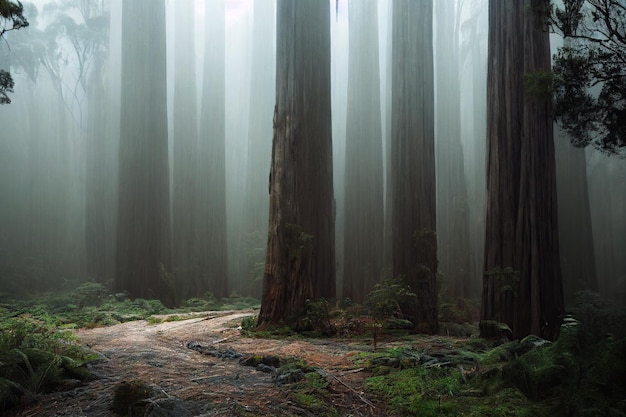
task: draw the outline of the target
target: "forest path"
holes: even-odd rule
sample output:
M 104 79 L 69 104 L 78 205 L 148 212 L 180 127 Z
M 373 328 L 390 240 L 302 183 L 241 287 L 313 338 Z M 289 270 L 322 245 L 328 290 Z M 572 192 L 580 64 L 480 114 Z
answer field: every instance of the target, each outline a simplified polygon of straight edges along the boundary
M 254 310 L 198 312 L 195 317 L 181 321 L 167 321 L 150 325 L 146 320 L 134 321 L 107 327 L 76 330 L 76 334 L 82 344 L 102 355 L 103 359 L 94 362 L 88 366 L 98 376 L 96 380 L 69 390 L 40 396 L 37 401 L 13 411 L 10 417 L 61 416 L 112 416 L 113 392 L 120 383 L 141 380 L 152 388 L 145 413 L 132 415 L 180 417 L 203 416 L 306 416 L 319 415 L 303 408 L 292 399 L 290 385 L 277 385 L 275 376 L 241 364 L 236 356 L 277 356 L 281 358 L 299 358 L 315 368 L 329 379 L 333 405 L 342 415 L 363 416 L 384 415 L 384 409 L 375 408 L 362 391 L 365 373 L 353 371 L 355 365 L 351 358 L 358 351 L 371 351 L 372 347 L 361 341 L 333 339 L 263 339 L 242 336 L 239 327 L 242 319 L 257 314 Z

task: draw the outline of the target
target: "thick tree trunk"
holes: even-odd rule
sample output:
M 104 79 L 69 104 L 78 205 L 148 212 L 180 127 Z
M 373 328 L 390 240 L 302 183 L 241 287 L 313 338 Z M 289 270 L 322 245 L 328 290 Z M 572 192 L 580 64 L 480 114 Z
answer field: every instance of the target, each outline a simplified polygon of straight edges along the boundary
M 414 324 L 417 332 L 434 333 L 438 330 L 436 208 L 434 134 L 434 91 L 432 29 L 433 6 L 431 0 L 396 0 L 393 4 L 393 55 L 392 161 L 393 206 L 392 211 L 393 233 L 393 276 L 401 276 L 417 295 L 417 299 L 402 307 L 403 312 Z
M 485 337 L 491 321 L 507 323 L 516 339 L 532 333 L 552 340 L 559 333 L 559 316 L 563 311 L 563 299 L 559 258 L 556 196 L 555 162 L 550 97 L 547 92 L 531 92 L 526 90 L 524 76 L 550 71 L 549 35 L 540 18 L 548 2 L 541 0 L 491 0 L 489 14 L 488 123 L 488 179 L 485 263 L 481 317 L 481 332 Z
M 165 4 L 158 2 L 149 4 L 132 0 L 125 0 L 123 4 L 122 31 L 122 86 L 119 167 L 119 186 L 116 279 L 116 291 L 127 290 L 132 297 L 157 298 L 170 307 L 175 304 L 174 285 L 171 275 L 171 258 L 167 120 L 166 97 L 165 32 Z
M 259 316 L 259 324 L 282 323 L 295 327 L 305 311 L 305 300 L 315 297 L 335 297 L 334 219 L 333 206 L 331 117 L 330 104 L 330 19 L 329 2 L 322 0 L 279 0 L 277 18 L 277 87 L 270 182 L 270 207 L 268 241 L 261 310 Z

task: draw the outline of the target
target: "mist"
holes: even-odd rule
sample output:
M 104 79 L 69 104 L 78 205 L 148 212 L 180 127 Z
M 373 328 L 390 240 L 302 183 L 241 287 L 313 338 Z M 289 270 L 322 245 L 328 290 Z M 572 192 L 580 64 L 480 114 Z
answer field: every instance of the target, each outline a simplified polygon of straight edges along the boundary
M 219 298 L 234 294 L 261 297 L 268 234 L 269 182 L 276 97 L 276 0 L 161 1 L 133 10 L 120 0 L 76 3 L 47 1 L 24 3 L 30 28 L 5 34 L 8 46 L 1 45 L 0 65 L 12 72 L 15 83 L 11 104 L 0 107 L 0 231 L 0 292 L 19 296 L 76 286 L 85 281 L 96 281 L 133 297 L 155 297 L 172 306 L 209 292 Z M 392 2 L 388 0 L 353 2 L 331 0 L 330 5 L 333 208 L 337 298 L 349 297 L 360 303 L 380 280 L 392 277 L 392 181 L 396 167 L 392 161 Z M 438 285 L 440 298 L 480 298 L 485 240 L 486 164 L 487 0 L 459 1 L 434 1 L 433 23 L 434 119 Z M 626 262 L 620 248 L 626 247 L 626 166 L 623 159 L 609 158 L 593 150 L 577 150 L 556 133 L 559 223 L 566 301 L 572 301 L 577 290 L 591 289 L 623 303 L 626 299 Z

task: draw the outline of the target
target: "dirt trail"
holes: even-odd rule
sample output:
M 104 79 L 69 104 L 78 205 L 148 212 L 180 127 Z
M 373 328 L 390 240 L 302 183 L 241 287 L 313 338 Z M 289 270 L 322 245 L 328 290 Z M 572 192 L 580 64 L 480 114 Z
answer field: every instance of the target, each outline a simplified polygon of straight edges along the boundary
M 361 416 L 384 415 L 384 410 L 367 405 L 369 401 L 362 392 L 363 372 L 352 372 L 354 365 L 350 358 L 356 351 L 371 350 L 371 346 L 335 339 L 282 340 L 243 337 L 238 328 L 242 318 L 256 314 L 253 310 L 198 313 L 197 318 L 149 325 L 145 320 L 123 323 L 115 326 L 75 331 L 80 342 L 102 355 L 103 359 L 89 365 L 99 379 L 61 392 L 41 396 L 37 401 L 11 412 L 9 417 L 60 416 L 112 416 L 111 406 L 114 388 L 123 381 L 141 380 L 149 384 L 153 389 L 148 410 L 152 410 L 150 416 L 311 416 L 316 414 L 299 406 L 291 399 L 289 385 L 278 386 L 271 373 L 263 373 L 252 367 L 239 365 L 239 359 L 207 355 L 189 348 L 189 344 L 223 352 L 236 352 L 245 355 L 275 355 L 281 357 L 298 357 L 328 374 L 333 405 L 344 415 Z

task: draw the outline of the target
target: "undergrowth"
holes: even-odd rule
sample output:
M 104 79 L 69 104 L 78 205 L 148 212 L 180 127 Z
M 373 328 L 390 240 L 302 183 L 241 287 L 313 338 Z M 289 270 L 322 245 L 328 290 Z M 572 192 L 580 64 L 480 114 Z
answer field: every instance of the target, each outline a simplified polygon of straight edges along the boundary
M 82 365 L 95 358 L 81 347 L 77 342 L 75 336 L 69 330 L 60 330 L 49 316 L 42 315 L 38 318 L 24 314 L 17 317 L 3 318 L 0 325 L 0 411 L 19 402 L 36 400 L 39 395 L 63 385 L 66 381 L 73 380 L 83 381 L 92 379 L 92 374 Z
M 399 416 L 626 416 L 626 312 L 621 308 L 612 307 L 602 302 L 596 294 L 582 293 L 576 306 L 564 319 L 558 341 L 550 342 L 532 335 L 520 340 L 494 346 L 494 341 L 472 338 L 456 345 L 434 349 L 432 339 L 429 347 L 419 348 L 397 347 L 354 355 L 355 366 L 364 367 L 370 374 L 365 383 L 367 392 L 386 405 L 388 415 Z
M 258 307 L 258 299 L 234 296 L 218 300 L 209 292 L 202 298 L 190 299 L 180 308 L 174 310 L 165 308 L 159 300 L 131 299 L 125 293 L 113 294 L 102 284 L 87 282 L 78 286 L 72 291 L 51 293 L 20 299 L 9 299 L 6 294 L 0 293 L 0 412 L 20 402 L 35 400 L 40 394 L 61 388 L 71 380 L 85 381 L 93 377 L 83 364 L 96 358 L 81 347 L 71 329 L 107 326 L 129 321 L 145 319 L 152 324 L 167 321 L 185 320 L 194 316 L 188 313 L 211 310 L 231 310 Z M 173 314 L 163 319 L 154 315 Z

